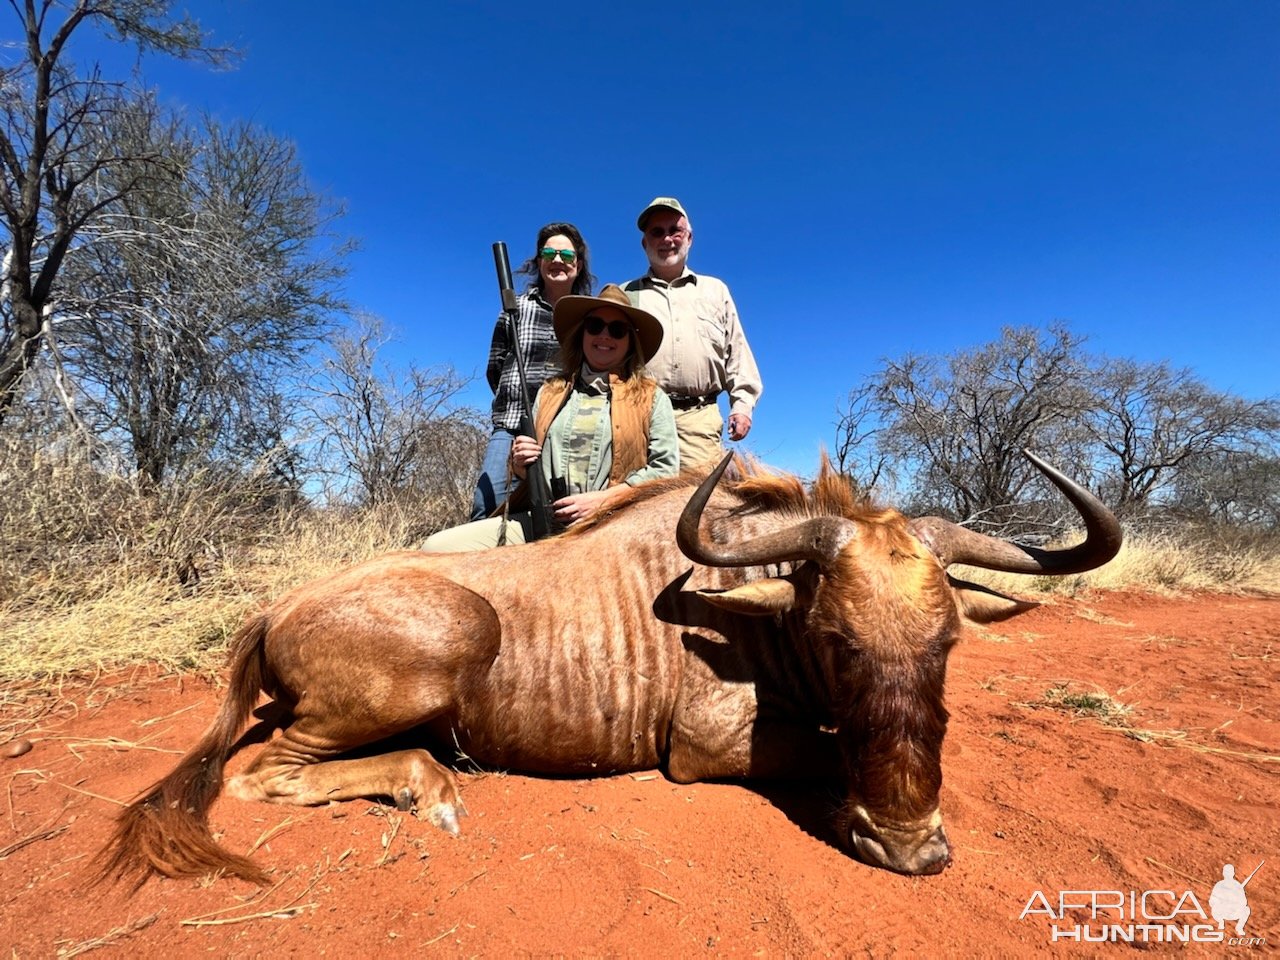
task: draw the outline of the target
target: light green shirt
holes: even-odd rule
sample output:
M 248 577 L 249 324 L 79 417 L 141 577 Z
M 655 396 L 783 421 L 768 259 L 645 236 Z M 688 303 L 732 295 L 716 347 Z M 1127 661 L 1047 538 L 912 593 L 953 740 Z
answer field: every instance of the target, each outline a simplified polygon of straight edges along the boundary
M 572 493 L 607 489 L 613 460 L 611 416 L 607 394 L 589 437 L 578 436 L 574 429 L 584 406 L 596 406 L 599 395 L 586 386 L 581 376 L 576 379 L 563 407 L 552 421 L 542 451 L 541 460 L 545 477 L 560 476 L 576 482 L 569 487 Z M 674 476 L 679 468 L 677 437 L 673 412 L 668 395 L 660 388 L 655 391 L 650 420 L 648 456 L 646 464 L 623 479 L 626 484 L 635 485 L 650 479 Z M 571 446 L 574 450 L 572 456 L 580 462 L 570 470 Z M 534 418 L 536 423 L 541 395 L 535 403 Z

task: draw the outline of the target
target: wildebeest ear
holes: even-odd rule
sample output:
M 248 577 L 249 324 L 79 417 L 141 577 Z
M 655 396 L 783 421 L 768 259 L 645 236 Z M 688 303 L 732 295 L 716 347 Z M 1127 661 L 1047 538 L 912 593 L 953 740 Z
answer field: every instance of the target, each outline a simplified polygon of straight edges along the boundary
M 948 576 L 948 580 L 958 602 L 962 616 L 973 623 L 982 624 L 1002 621 L 1040 606 L 1040 603 L 1007 596 L 989 588 L 961 580 Z
M 759 616 L 768 616 L 792 610 L 796 604 L 796 587 L 789 579 L 769 578 L 755 581 L 726 590 L 696 590 L 697 596 L 718 607 L 740 614 Z

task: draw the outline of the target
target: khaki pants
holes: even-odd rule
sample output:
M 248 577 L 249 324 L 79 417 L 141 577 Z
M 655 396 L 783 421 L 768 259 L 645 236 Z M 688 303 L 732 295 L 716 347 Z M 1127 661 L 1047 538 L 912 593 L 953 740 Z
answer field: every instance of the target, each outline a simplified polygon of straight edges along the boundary
M 703 407 L 673 411 L 678 438 L 680 470 L 684 470 L 717 462 L 724 452 L 721 442 L 724 423 L 718 404 L 713 403 Z
M 452 553 L 491 549 L 498 545 L 503 518 L 499 516 L 484 519 L 441 530 L 425 540 L 420 549 L 426 552 Z M 511 545 L 528 543 L 532 538 L 532 520 L 529 513 L 510 513 L 506 527 L 506 544 Z

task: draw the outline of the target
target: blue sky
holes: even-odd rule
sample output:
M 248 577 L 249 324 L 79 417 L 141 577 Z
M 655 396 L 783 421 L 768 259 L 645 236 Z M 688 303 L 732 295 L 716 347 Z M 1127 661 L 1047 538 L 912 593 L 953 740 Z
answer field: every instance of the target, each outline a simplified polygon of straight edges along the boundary
M 746 447 L 773 465 L 811 474 L 821 444 L 833 445 L 837 406 L 882 359 L 967 348 L 997 338 L 1001 327 L 1067 322 L 1097 352 L 1191 367 L 1213 386 L 1255 398 L 1280 394 L 1280 5 L 1268 0 L 1037 3 L 1015 2 L 588 4 L 198 0 L 188 7 L 217 40 L 240 47 L 244 58 L 231 73 L 149 59 L 144 74 L 168 101 L 259 124 L 295 141 L 312 184 L 347 206 L 341 230 L 360 240 L 345 294 L 395 329 L 397 358 L 478 375 L 463 399 L 488 409 L 483 367 L 498 302 L 489 244 L 500 238 L 524 256 L 542 222 L 566 218 L 583 229 L 601 282 L 630 280 L 646 267 L 634 218 L 653 195 L 675 195 L 690 211 L 696 232 L 690 265 L 730 284 L 766 386 Z M 82 40 L 72 52 L 92 58 L 105 48 Z

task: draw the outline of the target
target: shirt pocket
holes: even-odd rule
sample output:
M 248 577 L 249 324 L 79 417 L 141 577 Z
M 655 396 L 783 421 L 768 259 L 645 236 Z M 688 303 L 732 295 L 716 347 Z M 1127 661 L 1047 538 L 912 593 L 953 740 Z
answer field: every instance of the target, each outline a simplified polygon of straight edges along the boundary
M 711 301 L 703 300 L 697 300 L 694 305 L 694 309 L 697 319 L 697 327 L 700 338 L 705 342 L 718 347 L 724 344 L 724 321 L 723 314 L 718 305 Z

